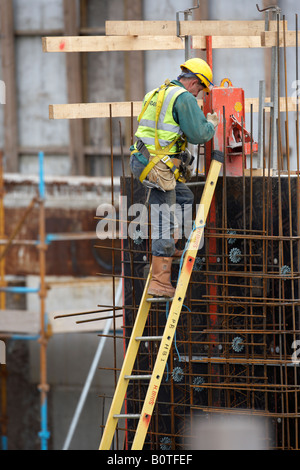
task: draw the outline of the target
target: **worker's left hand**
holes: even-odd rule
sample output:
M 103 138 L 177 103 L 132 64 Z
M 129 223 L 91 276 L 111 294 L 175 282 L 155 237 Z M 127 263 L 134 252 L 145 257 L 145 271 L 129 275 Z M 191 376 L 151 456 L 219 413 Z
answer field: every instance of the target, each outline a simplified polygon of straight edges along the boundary
M 214 114 L 208 113 L 207 114 L 206 118 L 208 122 L 211 122 L 214 126 L 216 128 L 219 122 L 219 120 L 216 112 L 212 113 Z
M 190 181 L 193 175 L 193 165 L 189 165 L 182 168 L 181 169 L 181 174 L 186 182 Z

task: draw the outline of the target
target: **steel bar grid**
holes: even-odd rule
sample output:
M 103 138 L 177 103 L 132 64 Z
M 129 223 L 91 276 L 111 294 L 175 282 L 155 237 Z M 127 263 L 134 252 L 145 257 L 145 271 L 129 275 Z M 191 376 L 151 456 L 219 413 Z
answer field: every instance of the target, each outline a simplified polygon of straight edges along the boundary
M 199 250 L 179 321 L 174 341 L 145 443 L 144 449 L 188 449 L 191 444 L 192 427 L 195 420 L 206 423 L 214 415 L 233 415 L 264 418 L 266 422 L 264 438 L 270 449 L 299 449 L 299 414 L 298 403 L 300 372 L 297 342 L 300 330 L 300 207 L 298 110 L 294 122 L 288 122 L 287 103 L 286 110 L 281 109 L 274 126 L 272 118 L 263 111 L 262 136 L 262 174 L 256 177 L 252 151 L 247 161 L 248 176 L 234 177 L 226 176 L 226 163 L 217 186 L 215 225 L 206 224 L 204 248 Z M 151 260 L 151 239 L 129 238 L 122 245 L 122 273 L 115 276 L 123 279 L 124 293 L 123 305 L 124 313 L 123 336 L 114 332 L 114 341 L 123 337 L 125 347 L 129 340 Z M 149 340 L 141 344 L 133 372 L 139 375 L 151 373 L 159 346 L 156 341 Z M 168 312 L 168 305 L 152 304 L 144 333 L 148 337 L 162 336 Z M 128 386 L 125 408 L 128 413 L 135 414 L 140 412 L 147 389 L 148 381 L 141 379 Z M 146 201 L 146 189 L 126 173 L 123 164 L 122 194 L 128 196 L 127 204 Z M 131 418 L 116 428 L 126 436 L 118 448 L 130 449 L 134 437 L 135 423 Z M 297 171 L 291 171 L 289 149 L 289 126 L 296 127 Z M 203 185 L 191 185 L 196 203 L 200 200 Z M 178 277 L 179 265 L 174 263 L 172 277 L 174 286 Z M 205 181 L 205 176 L 198 173 L 192 182 Z M 120 367 L 115 365 L 111 369 L 117 377 Z M 131 140 L 133 140 L 133 112 L 131 118 Z M 276 156 L 270 154 L 275 139 Z M 199 146 L 198 155 L 205 153 L 205 147 Z M 284 64 L 286 68 L 285 48 L 283 48 Z M 274 159 L 276 171 L 270 165 Z M 134 220 L 128 217 L 127 225 Z M 251 109 L 251 134 L 253 117 Z M 184 247 L 185 239 L 179 242 Z M 114 123 L 110 117 L 110 128 Z M 286 87 L 286 75 L 283 80 Z
M 190 435 L 189 426 L 193 416 L 205 420 L 209 414 L 232 413 L 258 415 L 270 420 L 276 431 L 272 449 L 298 449 L 298 418 L 299 366 L 293 363 L 293 343 L 299 334 L 299 298 L 295 293 L 299 289 L 298 236 L 293 226 L 297 222 L 298 202 L 292 195 L 299 185 L 299 175 L 287 175 L 279 169 L 278 176 L 254 177 L 247 178 L 244 185 L 242 181 L 224 176 L 220 180 L 217 197 L 225 196 L 226 204 L 218 204 L 217 251 L 217 260 L 211 260 L 207 252 L 211 235 L 208 230 L 203 250 L 199 255 L 199 268 L 194 271 L 184 304 L 174 343 L 156 407 L 156 411 L 145 446 L 150 449 L 176 449 L 187 447 Z M 149 262 L 149 241 L 145 240 L 138 245 L 128 238 L 128 250 L 125 241 L 123 261 L 124 303 L 124 341 L 128 341 L 146 277 L 145 271 Z M 158 346 L 156 342 L 148 341 L 140 347 L 134 374 L 147 374 L 153 367 Z M 126 406 L 130 414 L 139 413 L 147 388 L 147 380 L 140 380 L 128 387 Z M 149 336 L 158 336 L 162 334 L 167 313 L 164 305 L 152 305 L 145 334 Z M 245 215 L 230 211 L 232 188 L 239 194 L 239 200 L 245 203 Z M 136 423 L 129 419 L 125 426 L 120 425 L 119 431 L 126 431 L 125 446 L 130 447 Z M 139 187 L 129 178 L 125 176 L 126 192 L 133 184 L 133 191 L 140 201 L 145 198 L 144 189 Z M 216 307 L 214 313 L 219 319 L 216 327 L 210 326 L 210 309 L 212 305 Z M 239 247 L 241 254 L 240 260 L 230 260 L 231 247 Z M 211 275 L 216 281 L 217 295 L 210 295 L 208 289 L 212 282 Z M 173 280 L 175 284 L 178 270 L 176 263 L 173 268 Z M 259 204 L 254 200 L 250 203 L 251 194 L 258 195 Z M 288 196 L 279 198 L 278 186 Z M 291 223 L 285 221 L 286 214 L 290 214 Z M 239 234 L 230 236 L 229 231 Z

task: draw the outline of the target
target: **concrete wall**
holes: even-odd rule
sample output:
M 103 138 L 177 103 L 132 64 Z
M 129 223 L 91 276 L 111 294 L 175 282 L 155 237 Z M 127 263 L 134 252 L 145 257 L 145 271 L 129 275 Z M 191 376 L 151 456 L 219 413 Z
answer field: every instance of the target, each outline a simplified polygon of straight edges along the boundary
M 21 0 L 14 0 L 15 30 L 25 33 L 16 36 L 15 42 L 18 116 L 18 143 L 19 147 L 41 150 L 45 147 L 57 147 L 66 150 L 47 154 L 45 158 L 45 170 L 47 175 L 65 176 L 71 174 L 70 164 L 68 155 L 69 135 L 69 123 L 65 120 L 49 120 L 48 105 L 54 104 L 68 103 L 68 97 L 65 54 L 46 53 L 42 52 L 42 41 L 39 35 L 27 35 L 25 31 L 63 30 L 64 25 L 62 0 L 25 2 Z M 82 68 L 86 67 L 87 87 L 87 102 L 124 101 L 124 54 L 120 52 L 112 53 L 86 53 L 86 65 L 82 62 Z M 99 149 L 99 155 L 89 156 L 91 175 L 110 175 L 110 165 L 103 152 L 110 155 L 110 140 L 109 123 L 107 119 L 93 119 L 85 121 L 85 146 L 94 146 Z M 106 19 L 122 19 L 124 15 L 123 4 L 120 0 L 115 0 L 108 2 L 88 1 L 87 21 L 89 27 L 104 28 Z M 32 153 L 25 151 L 20 158 L 20 172 L 24 174 L 37 174 L 37 162 Z M 120 148 L 119 120 L 113 120 L 113 145 Z M 0 105 L 0 149 L 3 145 L 3 105 Z M 121 174 L 121 167 L 116 165 L 115 172 Z M 0 80 L 1 78 L 1 58 L 0 60 Z
M 16 74 L 17 80 L 18 114 L 19 146 L 42 148 L 46 146 L 68 146 L 69 142 L 68 121 L 50 121 L 48 117 L 48 105 L 53 102 L 60 103 L 67 103 L 67 90 L 65 56 L 58 54 L 43 54 L 41 43 L 41 37 L 37 36 L 32 37 L 18 36 L 15 41 L 16 55 Z M 55 29 L 63 28 L 63 12 L 61 0 L 55 0 L 50 3 L 44 0 L 40 2 L 37 9 L 35 1 L 23 2 L 19 0 L 14 2 L 15 26 L 16 30 L 32 30 Z M 66 175 L 70 174 L 68 154 L 55 155 L 49 155 L 46 159 L 46 174 Z M 37 174 L 37 163 L 33 156 L 24 154 L 21 158 L 20 165 L 20 171 L 25 174 Z
M 3 146 L 4 136 L 4 106 L 3 102 L 0 102 L 0 144 L 1 148 Z M 2 61 L 1 44 L 1 40 L 0 42 L 0 80 L 1 80 L 3 75 L 2 72 Z M 5 87 L 5 84 L 4 85 Z
M 19 145 L 25 147 L 59 146 L 67 147 L 69 142 L 68 121 L 48 121 L 48 105 L 52 103 L 67 103 L 67 92 L 65 54 L 44 54 L 42 50 L 40 37 L 17 36 L 15 42 L 16 47 Z M 265 78 L 265 52 L 257 49 L 228 50 L 222 49 L 213 51 L 214 80 L 217 84 L 225 77 L 229 77 L 235 86 L 244 88 L 246 97 L 258 97 L 259 80 Z M 124 100 L 124 54 L 120 52 L 87 53 L 87 77 L 88 83 L 87 100 L 91 102 Z M 33 1 L 14 0 L 15 28 L 21 30 L 63 28 L 63 12 L 61 0 L 45 1 L 38 2 L 38 9 Z M 184 62 L 184 51 L 154 51 L 145 53 L 145 89 L 151 89 L 161 83 L 164 79 L 177 77 L 180 63 Z M 208 2 L 207 19 L 263 19 L 264 15 L 256 10 L 256 0 L 230 4 L 216 0 Z M 118 20 L 124 18 L 124 5 L 120 0 L 107 2 L 88 1 L 87 21 L 90 27 L 104 27 L 106 19 Z M 175 20 L 177 12 L 193 6 L 193 0 L 181 0 L 161 2 L 155 0 L 143 3 L 144 19 L 158 19 Z M 86 145 L 95 146 L 102 150 L 109 148 L 109 135 L 108 120 L 100 119 L 92 119 L 85 122 L 86 128 Z M 60 155 L 48 155 L 46 159 L 46 170 L 48 174 L 65 175 L 71 173 L 67 154 Z M 289 29 L 295 29 L 295 13 L 299 13 L 300 7 L 296 0 L 278 3 L 286 17 Z M 290 97 L 295 90 L 293 83 L 295 79 L 295 49 L 287 48 L 288 93 Z M 92 174 L 109 174 L 109 162 L 104 158 L 95 156 L 90 157 Z M 28 174 L 36 173 L 36 163 L 33 157 L 25 154 L 21 158 L 20 172 Z M 113 119 L 113 142 L 115 147 L 120 147 L 119 120 Z M 295 168 L 295 132 L 291 125 L 292 163 Z M 0 146 L 3 145 L 3 105 L 0 105 Z M 257 119 L 254 119 L 254 136 L 257 136 Z M 284 94 L 283 79 L 282 74 L 282 94 Z M 1 77 L 1 59 L 0 61 L 0 79 Z M 124 120 L 120 120 L 124 128 Z M 115 171 L 121 171 L 119 166 Z M 182 12 L 179 19 L 183 19 Z

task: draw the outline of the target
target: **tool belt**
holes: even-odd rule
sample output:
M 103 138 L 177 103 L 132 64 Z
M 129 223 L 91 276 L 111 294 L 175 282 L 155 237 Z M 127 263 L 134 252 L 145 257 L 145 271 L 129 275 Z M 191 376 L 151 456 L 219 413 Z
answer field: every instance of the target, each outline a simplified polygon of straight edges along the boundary
M 146 178 L 151 182 L 159 186 L 166 191 L 174 189 L 176 185 L 176 180 L 182 181 L 182 177 L 180 169 L 182 159 L 174 157 L 172 158 L 168 155 L 163 154 L 161 155 L 151 155 L 147 148 L 141 140 L 138 140 L 136 144 L 136 150 L 131 153 L 139 152 L 148 160 L 148 164 L 142 172 L 139 179 L 142 183 Z M 181 155 L 179 153 L 178 157 Z
M 175 157 L 171 157 L 168 155 L 151 155 L 144 143 L 139 139 L 136 144 L 136 149 L 132 153 L 140 152 L 148 161 L 148 164 L 142 172 L 139 178 L 142 183 L 146 179 L 152 183 L 159 186 L 162 190 L 166 191 L 174 189 L 176 185 L 176 181 L 186 182 L 189 178 L 187 177 L 189 173 L 188 168 L 193 162 L 194 158 L 187 149 L 179 154 Z

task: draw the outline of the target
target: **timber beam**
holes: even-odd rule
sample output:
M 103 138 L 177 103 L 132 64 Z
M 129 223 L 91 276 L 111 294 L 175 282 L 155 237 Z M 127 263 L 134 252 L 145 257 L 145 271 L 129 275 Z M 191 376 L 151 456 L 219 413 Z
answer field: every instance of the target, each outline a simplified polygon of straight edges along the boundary
M 75 119 L 98 118 L 110 118 L 110 105 L 111 107 L 111 117 L 125 117 L 138 116 L 142 106 L 142 101 L 135 101 L 133 102 L 94 103 L 61 104 L 55 104 L 49 105 L 49 119 Z M 258 112 L 259 108 L 259 98 L 245 98 L 245 112 L 248 113 L 251 111 L 251 104 L 253 112 Z M 288 111 L 296 111 L 296 99 L 289 97 L 287 98 Z M 282 111 L 286 111 L 286 100 L 283 96 L 280 100 L 280 108 Z M 202 100 L 197 100 L 200 107 L 204 104 Z M 270 107 L 266 107 L 266 112 L 270 111 Z M 270 101 L 270 98 L 266 98 L 266 102 Z

